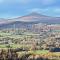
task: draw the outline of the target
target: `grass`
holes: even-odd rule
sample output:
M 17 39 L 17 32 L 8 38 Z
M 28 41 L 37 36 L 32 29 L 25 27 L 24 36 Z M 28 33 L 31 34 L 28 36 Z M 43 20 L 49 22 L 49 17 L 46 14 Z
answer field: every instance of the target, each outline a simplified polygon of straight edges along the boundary
M 18 48 L 25 47 L 29 48 L 30 46 L 25 45 L 15 44 L 11 44 L 10 47 L 13 48 Z M 7 46 L 9 45 L 5 44 L 2 44 L 4 45 L 0 45 L 1 50 L 3 48 L 9 48 Z
M 22 35 L 11 35 L 11 33 L 6 33 L 0 32 L 0 35 L 3 37 L 0 37 L 1 38 L 8 37 L 16 39 L 21 38 L 21 39 L 27 36 L 28 35 L 36 35 L 34 34 L 29 32 L 29 33 L 26 32 Z M 36 54 L 43 54 L 41 55 L 45 54 L 44 55 L 50 54 L 49 51 L 45 50 L 33 50 L 35 51 L 30 51 L 31 53 Z M 9 45 L 13 48 L 17 48 L 24 47 L 28 47 L 25 45 L 15 44 L 11 44 L 13 45 Z M 56 56 L 60 56 L 60 55 L 59 51 L 57 54 L 57 52 L 53 52 L 52 54 L 51 52 L 51 55 Z M 7 45 L 3 45 L 5 44 L 1 45 L 0 44 L 0 49 L 2 49 L 6 48 L 7 50 Z
M 3 39 L 3 37 L 6 38 L 7 37 L 17 39 L 26 37 L 27 35 L 31 35 L 29 36 L 34 35 L 32 36 L 36 35 L 38 35 L 30 32 L 23 32 L 25 33 L 21 35 L 17 35 L 10 33 L 5 33 L 0 31 L 0 35 L 1 35 Z
M 6 48 L 6 45 L 0 45 L 0 48 Z
M 46 50 L 36 50 L 31 52 L 34 54 L 46 54 L 50 51 Z
M 36 53 L 34 54 L 47 54 L 49 52 L 46 50 L 39 50 L 34 52 Z
M 51 57 L 60 57 L 60 52 L 50 52 L 47 50 L 34 50 L 36 51 L 31 51 L 29 52 L 33 54 L 31 55 L 39 55 L 49 57 L 53 56 Z

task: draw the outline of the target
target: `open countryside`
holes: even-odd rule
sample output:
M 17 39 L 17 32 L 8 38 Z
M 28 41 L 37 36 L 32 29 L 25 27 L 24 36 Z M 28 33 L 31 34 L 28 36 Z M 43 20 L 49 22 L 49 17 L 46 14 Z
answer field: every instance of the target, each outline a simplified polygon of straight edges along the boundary
M 0 60 L 60 60 L 60 0 L 0 0 Z

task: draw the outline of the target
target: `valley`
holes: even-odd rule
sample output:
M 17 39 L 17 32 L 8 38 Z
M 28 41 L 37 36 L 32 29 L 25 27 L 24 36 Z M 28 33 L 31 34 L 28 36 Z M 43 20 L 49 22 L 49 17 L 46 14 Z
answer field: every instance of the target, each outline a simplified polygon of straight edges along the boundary
M 56 48 L 58 52 L 59 48 L 60 50 L 60 22 L 58 22 L 60 18 L 56 17 L 50 17 L 38 14 L 39 13 L 31 13 L 31 14 L 24 16 L 12 19 L 8 19 L 5 21 L 0 21 L 0 45 L 1 53 L 3 49 L 5 52 L 9 50 L 11 52 L 15 53 L 16 52 L 20 58 L 23 57 L 25 57 L 26 54 L 30 54 L 28 56 L 29 60 L 32 56 L 32 60 L 34 56 L 34 60 L 36 57 L 39 58 L 50 59 L 51 56 L 52 59 L 58 57 L 60 58 L 60 54 L 59 56 L 60 53 L 57 52 L 57 54 L 55 51 Z M 51 21 L 52 19 L 52 23 Z

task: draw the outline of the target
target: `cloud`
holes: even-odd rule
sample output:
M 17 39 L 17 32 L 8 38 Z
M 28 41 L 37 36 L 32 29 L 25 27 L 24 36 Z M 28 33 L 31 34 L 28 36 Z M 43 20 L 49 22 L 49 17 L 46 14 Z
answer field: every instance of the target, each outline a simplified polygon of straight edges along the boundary
M 51 7 L 47 8 L 38 8 L 28 9 L 28 13 L 35 12 L 46 15 L 51 16 L 58 16 L 59 18 L 60 14 L 60 8 L 58 7 Z
M 29 9 L 27 10 L 29 13 L 34 12 L 40 13 L 48 11 L 48 9 L 47 8 L 43 9 L 45 8 L 40 9 L 42 8 L 32 8 L 34 9 Z
M 40 13 L 40 10 L 42 10 L 38 8 L 35 8 L 31 9 L 26 10 L 31 13 L 32 12 L 36 12 Z
M 54 12 L 59 13 L 60 13 L 60 8 L 55 8 Z

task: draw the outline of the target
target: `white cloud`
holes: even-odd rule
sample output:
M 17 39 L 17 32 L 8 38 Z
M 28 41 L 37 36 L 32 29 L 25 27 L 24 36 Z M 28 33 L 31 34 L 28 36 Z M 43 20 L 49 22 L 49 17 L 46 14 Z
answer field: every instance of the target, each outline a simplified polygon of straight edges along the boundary
M 60 13 L 60 8 L 55 8 L 54 12 Z
M 31 12 L 29 13 L 34 12 L 39 12 L 40 14 L 40 9 L 39 8 L 36 8 L 32 9 L 28 9 L 28 12 Z
M 38 13 L 50 16 L 60 16 L 60 8 L 55 7 L 51 7 L 49 8 L 41 8 L 43 9 L 38 8 L 28 9 L 28 13 L 34 12 L 38 12 Z
M 56 7 L 51 7 L 47 8 L 37 8 L 31 9 L 28 11 L 35 12 L 40 12 L 38 13 L 45 12 L 49 12 L 60 13 L 60 8 Z
M 30 13 L 33 12 L 42 13 L 44 11 L 48 11 L 47 7 L 46 9 L 42 8 L 44 9 L 36 8 L 32 8 L 34 9 L 30 9 L 26 10 Z
M 48 11 L 51 12 L 56 13 L 60 13 L 60 8 L 58 7 L 49 7 L 51 8 L 46 8 L 48 13 Z

